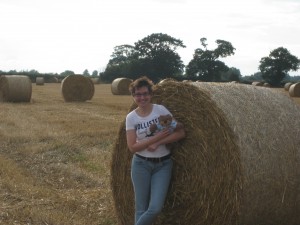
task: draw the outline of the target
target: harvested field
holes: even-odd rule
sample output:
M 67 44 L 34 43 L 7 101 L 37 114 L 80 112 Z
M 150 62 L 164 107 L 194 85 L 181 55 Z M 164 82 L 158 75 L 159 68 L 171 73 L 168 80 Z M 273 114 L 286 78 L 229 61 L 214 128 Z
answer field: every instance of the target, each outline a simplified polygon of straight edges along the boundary
M 120 122 L 124 117 L 132 100 L 130 96 L 112 96 L 110 85 L 95 85 L 96 93 L 92 101 L 70 103 L 66 103 L 62 97 L 59 83 L 49 84 L 43 86 L 33 85 L 32 99 L 30 103 L 0 103 L 0 181 L 0 224 L 7 225 L 22 225 L 26 224 L 35 225 L 49 224 L 62 225 L 83 225 L 116 224 L 109 183 L 110 173 L 109 168 L 112 145 Z
M 290 97 L 289 92 L 287 91 L 283 88 L 271 88 L 273 89 L 288 96 L 294 101 L 298 104 L 300 104 L 300 97 Z
M 30 103 L 0 103 L 0 208 L 0 224 L 7 225 L 22 225 L 26 224 L 35 225 L 51 224 L 60 225 L 118 225 L 110 184 L 110 166 L 113 146 L 120 124 L 125 117 L 132 102 L 132 96 L 112 95 L 110 84 L 95 84 L 95 93 L 92 100 L 84 102 L 65 102 L 61 94 L 61 83 L 48 83 L 44 86 L 32 84 L 32 95 Z M 283 88 L 277 90 L 284 94 L 288 94 Z M 300 97 L 292 99 L 300 104 Z

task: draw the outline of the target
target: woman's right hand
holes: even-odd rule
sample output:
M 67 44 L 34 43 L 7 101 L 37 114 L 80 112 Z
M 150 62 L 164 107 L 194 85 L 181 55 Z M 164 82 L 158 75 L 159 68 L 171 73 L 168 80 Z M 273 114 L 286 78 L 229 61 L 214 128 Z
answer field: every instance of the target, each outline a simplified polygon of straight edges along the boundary
M 159 140 L 167 136 L 171 133 L 170 129 L 166 128 L 156 134 L 155 136 L 158 136 L 158 140 Z
M 165 129 L 155 134 L 154 138 L 157 138 L 157 142 L 152 144 L 148 146 L 147 150 L 152 152 L 155 151 L 160 144 L 159 141 L 160 140 L 166 137 L 171 133 L 169 129 Z

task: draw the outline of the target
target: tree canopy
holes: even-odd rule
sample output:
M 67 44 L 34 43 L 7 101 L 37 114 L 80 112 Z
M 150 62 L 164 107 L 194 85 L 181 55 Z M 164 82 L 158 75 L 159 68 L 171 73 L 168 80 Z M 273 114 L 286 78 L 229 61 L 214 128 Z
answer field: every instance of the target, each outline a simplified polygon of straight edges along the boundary
M 280 47 L 271 51 L 268 57 L 265 57 L 261 58 L 259 68 L 262 74 L 262 78 L 273 86 L 280 86 L 281 81 L 287 76 L 290 70 L 295 71 L 299 69 L 300 64 L 300 60 L 295 56 L 290 53 L 286 48 Z
M 217 48 L 213 50 L 207 50 L 206 38 L 201 38 L 200 41 L 203 48 L 197 48 L 194 53 L 193 58 L 188 64 L 186 68 L 186 79 L 191 80 L 214 81 L 214 82 L 221 81 L 221 74 L 228 71 L 228 68 L 223 61 L 217 60 L 221 57 L 226 57 L 234 54 L 235 49 L 230 42 L 222 40 L 216 40 Z
M 89 69 L 85 69 L 83 72 L 83 75 L 86 76 L 90 76 L 90 74 L 88 70 Z
M 134 43 L 134 46 L 128 44 L 117 46 L 115 47 L 105 71 L 101 75 L 101 80 L 110 82 L 119 77 L 125 77 L 135 79 L 142 75 L 146 75 L 155 82 L 156 82 L 166 77 L 174 78 L 178 75 L 182 75 L 184 67 L 184 65 L 179 55 L 176 51 L 179 48 L 184 48 L 186 47 L 181 40 L 177 39 L 166 34 L 158 33 L 154 33 Z

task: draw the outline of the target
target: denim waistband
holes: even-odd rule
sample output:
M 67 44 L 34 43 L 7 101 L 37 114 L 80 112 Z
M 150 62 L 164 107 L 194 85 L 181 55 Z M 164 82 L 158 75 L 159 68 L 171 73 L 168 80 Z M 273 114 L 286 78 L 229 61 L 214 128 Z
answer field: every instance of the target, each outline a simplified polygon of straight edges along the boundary
M 158 163 L 170 158 L 171 158 L 171 154 L 166 155 L 162 157 L 145 157 L 138 154 L 135 154 L 136 156 L 147 161 L 154 162 L 154 163 Z

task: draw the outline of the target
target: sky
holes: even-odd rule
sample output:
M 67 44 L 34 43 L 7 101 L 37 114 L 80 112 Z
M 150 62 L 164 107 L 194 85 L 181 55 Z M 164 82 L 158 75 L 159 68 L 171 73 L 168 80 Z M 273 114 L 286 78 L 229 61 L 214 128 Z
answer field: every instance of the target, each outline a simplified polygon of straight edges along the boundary
M 192 58 L 195 49 L 202 47 L 200 41 L 203 37 L 207 38 L 207 47 L 210 51 L 216 48 L 216 40 L 220 39 L 230 42 L 236 50 L 234 55 L 219 59 L 228 66 L 238 68 L 243 76 L 252 75 L 258 71 L 260 58 L 269 56 L 270 52 L 279 47 L 284 47 L 300 59 L 300 0 L 142 0 L 25 0 L 0 0 L 0 70 L 5 71 L 13 70 L 22 71 L 36 70 L 40 73 L 61 73 L 69 69 L 80 75 L 86 69 L 91 73 L 95 70 L 103 72 L 116 46 L 126 44 L 132 45 L 136 42 L 154 33 L 164 33 L 182 41 L 186 48 L 179 48 L 177 52 L 186 66 Z M 293 76 L 300 74 L 300 70 L 288 73 Z

